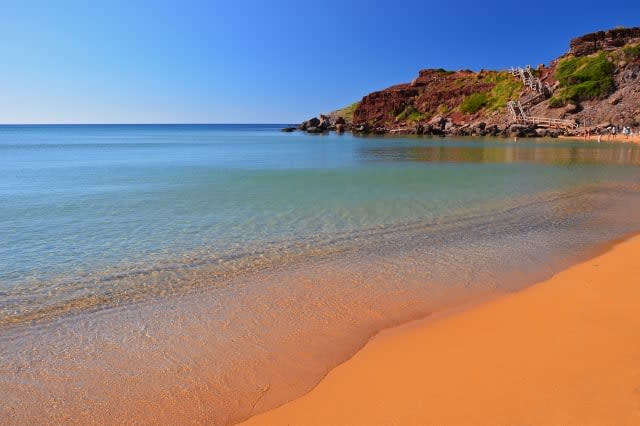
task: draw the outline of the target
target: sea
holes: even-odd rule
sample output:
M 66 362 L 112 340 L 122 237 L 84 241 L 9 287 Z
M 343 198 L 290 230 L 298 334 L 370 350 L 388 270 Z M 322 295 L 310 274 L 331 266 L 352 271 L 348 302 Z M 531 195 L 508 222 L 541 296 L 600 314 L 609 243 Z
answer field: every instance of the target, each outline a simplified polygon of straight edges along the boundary
M 447 138 L 289 133 L 279 131 L 285 124 L 261 125 L 2 125 L 0 133 L 0 424 L 111 424 L 116 423 L 233 424 L 308 392 L 333 368 L 346 360 L 381 329 L 448 311 L 530 286 L 640 230 L 640 146 L 629 143 L 538 139 Z

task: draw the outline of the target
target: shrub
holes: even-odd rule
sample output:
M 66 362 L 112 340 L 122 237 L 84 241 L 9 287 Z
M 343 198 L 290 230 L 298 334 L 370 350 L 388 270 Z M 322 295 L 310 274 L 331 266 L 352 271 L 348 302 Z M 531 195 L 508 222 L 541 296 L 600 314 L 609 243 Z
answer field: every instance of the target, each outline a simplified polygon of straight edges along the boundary
M 504 107 L 508 101 L 516 99 L 523 87 L 521 80 L 516 80 L 506 73 L 500 73 L 496 78 L 496 84 L 489 94 L 489 98 L 486 107 L 488 111 L 494 111 Z
M 443 115 L 448 113 L 449 112 L 449 108 L 448 105 L 444 104 L 440 104 L 437 109 L 437 113 Z
M 636 45 L 623 47 L 623 51 L 624 53 L 626 58 L 630 60 L 634 60 L 640 57 L 640 44 Z
M 460 106 L 460 110 L 464 113 L 473 114 L 477 112 L 488 104 L 489 99 L 486 93 L 475 93 L 465 98 Z
M 412 111 L 407 117 L 407 121 L 414 122 L 423 120 L 427 117 L 426 116 L 418 111 Z
M 418 111 L 412 106 L 408 105 L 405 109 L 398 114 L 395 118 L 396 121 L 408 121 L 413 122 L 423 120 L 427 117 L 424 114 Z
M 565 101 L 559 97 L 557 96 L 555 96 L 549 99 L 549 106 L 553 108 L 556 108 L 561 107 L 565 105 Z
M 560 89 L 553 97 L 550 101 L 550 106 L 555 107 L 563 106 L 569 101 L 579 102 L 585 100 L 601 98 L 610 94 L 614 87 L 613 73 L 615 68 L 614 64 L 609 61 L 604 53 L 602 52 L 596 55 L 581 57 L 573 57 L 562 60 L 558 65 L 555 72 L 555 76 L 560 84 Z

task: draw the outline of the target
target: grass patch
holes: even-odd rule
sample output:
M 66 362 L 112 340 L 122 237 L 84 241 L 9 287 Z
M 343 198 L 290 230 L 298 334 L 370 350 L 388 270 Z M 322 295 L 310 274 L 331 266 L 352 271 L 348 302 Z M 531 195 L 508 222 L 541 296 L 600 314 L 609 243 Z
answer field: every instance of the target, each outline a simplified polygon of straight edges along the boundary
M 413 111 L 407 116 L 406 120 L 411 122 L 415 122 L 420 121 L 426 119 L 426 116 L 422 113 L 418 111 Z
M 353 117 L 353 115 L 358 106 L 359 106 L 360 102 L 356 102 L 344 108 L 335 111 L 336 115 L 343 118 L 347 121 L 352 121 Z
M 497 74 L 494 82 L 496 84 L 489 94 L 489 98 L 486 107 L 487 111 L 495 111 L 504 108 L 508 101 L 515 100 L 519 95 L 523 88 L 523 83 L 519 80 L 514 79 L 510 74 L 506 73 Z
M 450 110 L 447 104 L 440 104 L 437 109 L 437 113 L 441 115 L 447 114 Z
M 517 99 L 524 86 L 520 80 L 514 78 L 509 72 L 493 72 L 487 75 L 481 80 L 487 83 L 493 83 L 494 85 L 493 89 L 485 93 L 486 97 L 486 101 L 482 108 L 485 108 L 487 112 L 496 111 L 505 107 L 509 101 Z M 460 111 L 465 112 L 461 107 Z
M 475 93 L 464 98 L 460 106 L 460 111 L 469 114 L 473 114 L 477 112 L 481 109 L 485 107 L 489 102 L 489 98 L 486 93 Z
M 640 57 L 640 44 L 636 44 L 638 45 L 631 45 L 627 46 L 622 49 L 624 53 L 626 59 L 633 60 L 634 60 Z
M 562 60 L 558 65 L 555 72 L 555 78 L 560 82 L 560 90 L 554 95 L 550 101 L 550 106 L 557 107 L 565 105 L 570 101 L 576 102 L 606 97 L 614 88 L 613 72 L 615 68 L 614 64 L 610 63 L 603 51 L 595 55 L 580 57 L 573 57 Z
M 456 71 L 447 70 L 442 68 L 436 68 L 431 70 L 439 73 L 448 74 L 452 74 Z
M 423 120 L 427 118 L 424 114 L 416 110 L 413 106 L 409 105 L 401 112 L 395 117 L 396 122 L 399 121 L 404 121 L 415 122 Z

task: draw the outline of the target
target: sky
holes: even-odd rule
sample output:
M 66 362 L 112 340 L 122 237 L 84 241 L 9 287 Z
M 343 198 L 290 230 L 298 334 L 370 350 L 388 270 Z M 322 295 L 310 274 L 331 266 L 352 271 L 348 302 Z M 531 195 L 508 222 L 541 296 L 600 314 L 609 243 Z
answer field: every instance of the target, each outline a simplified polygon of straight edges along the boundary
M 533 2 L 458 0 L 436 1 L 293 1 L 245 0 L 173 1 L 109 0 L 56 1 L 0 0 L 0 123 L 294 123 L 350 104 L 370 92 L 413 79 L 422 68 L 471 69 L 503 69 L 515 65 L 546 63 L 567 51 L 570 38 L 589 32 L 621 26 L 640 26 L 640 1 L 613 1 L 608 8 L 593 0 L 538 0 Z

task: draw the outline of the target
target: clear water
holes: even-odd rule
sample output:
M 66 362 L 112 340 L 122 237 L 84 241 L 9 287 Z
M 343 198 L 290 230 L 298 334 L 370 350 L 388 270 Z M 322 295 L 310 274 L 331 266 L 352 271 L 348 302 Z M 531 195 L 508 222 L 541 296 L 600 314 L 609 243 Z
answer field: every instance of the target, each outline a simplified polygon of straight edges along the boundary
M 139 422 L 165 421 L 231 423 L 304 392 L 379 329 L 482 295 L 511 290 L 538 280 L 591 253 L 597 246 L 640 229 L 640 149 L 635 145 L 575 142 L 369 137 L 281 133 L 276 125 L 149 125 L 97 126 L 1 126 L 0 136 L 0 380 L 6 385 L 1 419 L 18 422 L 67 421 L 80 423 L 129 418 Z

